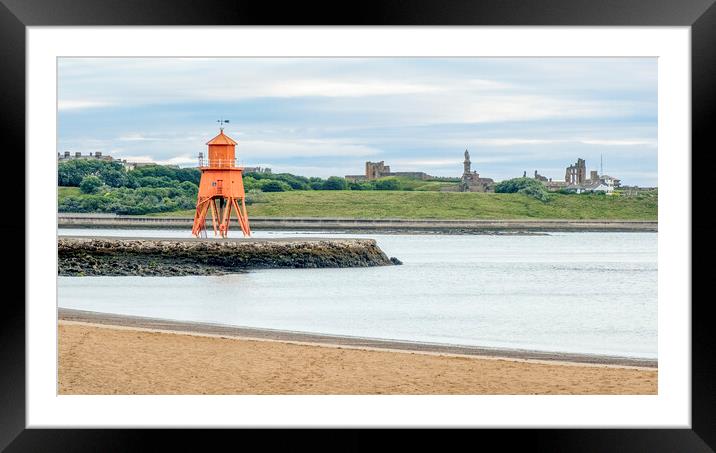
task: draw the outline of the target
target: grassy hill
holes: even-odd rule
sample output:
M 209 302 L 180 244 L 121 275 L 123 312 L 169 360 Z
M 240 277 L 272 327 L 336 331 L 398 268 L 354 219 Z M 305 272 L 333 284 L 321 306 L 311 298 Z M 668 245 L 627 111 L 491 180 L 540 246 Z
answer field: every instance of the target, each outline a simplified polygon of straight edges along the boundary
M 550 194 L 550 201 L 545 203 L 521 194 L 469 193 L 414 191 L 292 191 L 260 194 L 254 203 L 247 207 L 250 216 L 261 217 L 333 217 L 356 218 L 493 219 L 602 219 L 625 220 L 657 220 L 658 196 L 654 193 L 632 197 L 585 194 L 581 195 Z M 187 210 L 156 214 L 163 216 L 193 216 L 194 210 Z

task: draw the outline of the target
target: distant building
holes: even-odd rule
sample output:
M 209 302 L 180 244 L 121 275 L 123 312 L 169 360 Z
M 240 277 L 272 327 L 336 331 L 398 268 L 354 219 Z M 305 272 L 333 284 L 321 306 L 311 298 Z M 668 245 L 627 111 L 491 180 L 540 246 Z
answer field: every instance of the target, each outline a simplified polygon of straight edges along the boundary
M 565 182 L 569 185 L 580 185 L 585 183 L 586 179 L 586 163 L 584 159 L 578 158 L 576 163 L 566 168 L 565 177 Z
M 245 173 L 250 173 L 248 172 L 258 173 L 271 174 L 272 172 L 271 168 L 265 167 L 243 167 L 244 174 Z
M 612 194 L 615 187 L 607 185 L 600 181 L 591 182 L 579 185 L 567 185 L 564 190 L 572 191 L 579 194 L 589 192 L 603 192 L 607 194 Z
M 390 167 L 385 165 L 383 160 L 379 162 L 366 162 L 365 167 L 365 173 L 366 179 L 372 180 L 377 179 L 383 176 L 386 176 L 390 174 Z
M 542 182 L 549 191 L 557 191 L 561 189 L 567 187 L 568 183 L 564 181 L 553 181 L 552 178 L 548 178 L 544 176 L 539 174 L 537 170 L 534 170 L 534 179 L 538 181 Z M 525 174 L 526 177 L 526 171 Z
M 460 192 L 494 192 L 494 180 L 490 178 L 481 178 L 479 174 L 475 171 L 471 171 L 470 153 L 466 149 L 464 155 L 465 158 L 464 163 L 464 170 L 460 185 Z
M 550 178 L 547 182 L 543 182 L 547 189 L 547 190 L 552 191 L 558 191 L 562 189 L 567 187 L 567 183 L 563 181 L 554 181 Z
M 62 154 L 58 152 L 58 161 L 64 161 L 80 159 L 86 159 L 84 160 L 92 159 L 108 161 L 116 161 L 113 157 L 108 155 L 104 155 L 99 151 L 95 152 L 91 152 L 87 155 L 84 155 L 80 152 L 70 153 L 70 151 L 66 151 Z
M 58 152 L 58 162 L 61 162 L 75 160 L 100 160 L 110 162 L 115 162 L 121 164 L 127 172 L 128 171 L 133 170 L 137 168 L 154 165 L 160 165 L 153 162 L 130 162 L 125 159 L 116 159 L 109 155 L 103 155 L 103 153 L 99 151 L 90 153 L 86 155 L 82 155 L 80 151 L 73 154 L 68 151 L 66 151 L 62 154 Z M 181 168 L 177 165 L 164 165 L 164 166 L 176 168 Z
M 58 152 L 58 162 L 74 160 L 99 160 L 111 162 L 117 162 L 123 165 L 126 170 L 132 169 L 141 164 L 129 162 L 125 159 L 116 159 L 109 155 L 105 155 L 100 151 L 94 152 L 90 152 L 86 155 L 84 155 L 80 152 L 71 153 L 65 150 L 63 154 Z
M 365 164 L 365 175 L 345 175 L 345 179 L 351 182 L 370 180 L 375 180 L 383 177 L 394 176 L 405 177 L 419 179 L 433 179 L 434 177 L 423 172 L 390 172 L 390 166 L 385 165 L 384 161 L 374 162 L 367 161 Z
M 578 158 L 577 162 L 569 166 L 565 169 L 565 177 L 564 182 L 554 181 L 550 179 L 546 182 L 543 181 L 548 189 L 554 191 L 563 189 L 577 193 L 592 192 L 603 192 L 608 194 L 612 194 L 615 188 L 619 188 L 621 184 L 620 180 L 608 175 L 599 175 L 598 171 L 594 170 L 590 171 L 588 179 L 586 176 L 586 162 L 583 158 Z M 535 179 L 539 176 L 535 171 Z
M 599 175 L 599 180 L 603 182 L 607 185 L 613 186 L 615 188 L 620 188 L 621 186 L 621 180 L 608 175 Z
M 548 178 L 543 176 L 539 174 L 537 170 L 535 170 L 534 173 L 534 179 L 538 180 L 542 182 L 548 182 Z
M 608 175 L 599 175 L 597 171 L 590 171 L 590 178 L 579 184 L 567 184 L 564 188 L 565 190 L 572 191 L 576 193 L 597 192 L 602 192 L 609 195 L 613 194 L 615 188 L 619 187 L 620 183 L 619 180 Z

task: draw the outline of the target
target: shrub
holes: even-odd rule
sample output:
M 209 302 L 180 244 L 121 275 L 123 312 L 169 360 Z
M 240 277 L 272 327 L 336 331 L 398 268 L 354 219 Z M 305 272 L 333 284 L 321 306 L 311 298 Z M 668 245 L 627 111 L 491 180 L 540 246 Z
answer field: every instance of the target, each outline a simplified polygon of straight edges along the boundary
M 347 186 L 347 182 L 344 178 L 332 176 L 322 183 L 322 190 L 345 190 Z
M 400 184 L 398 180 L 392 179 L 382 179 L 375 182 L 375 190 L 400 190 Z
M 244 175 L 245 188 L 247 179 L 249 178 L 253 181 L 263 181 L 272 180 L 284 182 L 293 190 L 310 190 L 311 179 L 308 178 L 287 173 L 280 173 L 276 174 L 270 173 L 247 172 Z
M 374 186 L 371 183 L 367 182 L 352 182 L 348 184 L 348 188 L 351 190 L 374 190 Z
M 166 187 L 177 186 L 180 184 L 177 180 L 173 180 L 166 176 L 157 177 L 155 176 L 143 176 L 145 177 L 140 177 L 136 180 L 140 188 L 141 187 L 155 187 L 153 188 Z
M 183 181 L 179 186 L 182 190 L 186 196 L 191 198 L 196 199 L 196 198 L 198 194 L 198 186 L 192 182 L 188 181 Z
M 528 186 L 518 190 L 517 193 L 521 193 L 539 200 L 543 202 L 549 201 L 549 195 L 545 189 L 533 186 Z
M 81 192 L 87 194 L 93 194 L 99 191 L 99 190 L 103 185 L 103 181 L 98 177 L 93 175 L 89 175 L 82 178 L 81 183 L 80 181 L 79 187 Z
M 495 193 L 521 193 L 544 202 L 549 201 L 549 195 L 543 183 L 535 179 L 524 177 L 520 178 L 515 178 L 499 182 L 495 186 Z
M 282 181 L 274 180 L 269 180 L 260 185 L 263 192 L 281 192 L 285 191 L 290 190 L 290 186 L 286 183 Z
M 170 180 L 174 180 L 179 182 L 190 181 L 197 185 L 200 183 L 201 172 L 196 168 L 179 168 L 155 164 L 152 164 L 136 168 L 129 173 L 137 178 L 152 177 L 164 177 Z

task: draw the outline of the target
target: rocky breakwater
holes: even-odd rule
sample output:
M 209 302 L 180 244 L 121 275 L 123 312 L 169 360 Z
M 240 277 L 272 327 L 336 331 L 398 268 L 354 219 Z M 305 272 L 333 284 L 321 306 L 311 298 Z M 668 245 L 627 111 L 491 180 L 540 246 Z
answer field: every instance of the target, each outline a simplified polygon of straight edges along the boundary
M 378 266 L 400 264 L 399 260 L 387 257 L 374 240 L 367 239 L 190 239 L 110 238 L 60 237 L 58 241 L 58 275 L 63 276 L 171 276 L 194 275 L 221 275 L 254 269 L 297 268 L 333 268 Z

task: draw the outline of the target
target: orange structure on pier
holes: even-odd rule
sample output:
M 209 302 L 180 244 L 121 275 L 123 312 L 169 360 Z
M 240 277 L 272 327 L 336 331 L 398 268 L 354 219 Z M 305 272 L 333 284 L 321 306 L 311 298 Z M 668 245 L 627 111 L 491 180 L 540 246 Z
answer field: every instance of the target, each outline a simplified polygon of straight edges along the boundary
M 211 212 L 214 234 L 225 238 L 228 234 L 232 210 L 235 211 L 239 224 L 244 236 L 250 236 L 251 232 L 245 205 L 245 194 L 242 176 L 243 168 L 236 165 L 235 148 L 237 143 L 223 132 L 222 126 L 219 134 L 208 142 L 208 159 L 204 159 L 203 153 L 199 153 L 199 168 L 202 170 L 192 234 L 198 236 L 206 237 L 206 215 Z

